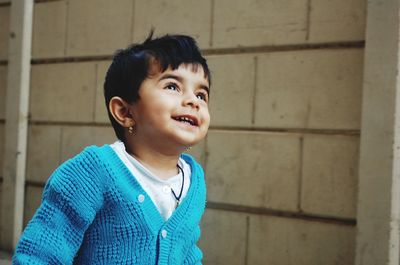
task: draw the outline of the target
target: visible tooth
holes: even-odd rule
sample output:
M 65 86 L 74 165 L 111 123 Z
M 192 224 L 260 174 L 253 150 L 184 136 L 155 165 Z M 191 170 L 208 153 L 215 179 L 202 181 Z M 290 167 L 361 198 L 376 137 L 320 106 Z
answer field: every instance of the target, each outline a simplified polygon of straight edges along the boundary
M 185 122 L 190 124 L 193 125 L 195 124 L 193 120 L 187 117 L 180 117 L 176 119 L 182 122 Z

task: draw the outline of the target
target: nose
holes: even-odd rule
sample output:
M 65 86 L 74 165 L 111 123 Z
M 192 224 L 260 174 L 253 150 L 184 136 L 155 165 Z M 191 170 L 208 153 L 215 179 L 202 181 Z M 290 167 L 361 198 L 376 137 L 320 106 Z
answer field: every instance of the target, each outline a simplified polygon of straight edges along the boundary
M 199 100 L 196 95 L 192 92 L 187 92 L 183 101 L 184 106 L 190 106 L 191 108 L 198 109 L 200 108 Z

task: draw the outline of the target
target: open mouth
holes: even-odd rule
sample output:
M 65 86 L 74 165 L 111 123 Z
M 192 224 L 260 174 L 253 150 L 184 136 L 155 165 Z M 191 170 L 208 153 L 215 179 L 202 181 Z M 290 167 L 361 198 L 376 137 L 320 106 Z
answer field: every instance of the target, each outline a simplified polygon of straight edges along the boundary
M 173 117 L 174 120 L 187 124 L 193 126 L 198 126 L 198 122 L 196 118 L 191 116 L 176 116 L 178 117 Z

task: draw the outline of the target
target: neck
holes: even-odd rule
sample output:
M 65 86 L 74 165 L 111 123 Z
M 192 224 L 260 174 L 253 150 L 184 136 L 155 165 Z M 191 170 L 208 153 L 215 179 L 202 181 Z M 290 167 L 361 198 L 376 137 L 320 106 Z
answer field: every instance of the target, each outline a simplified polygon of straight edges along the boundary
M 170 154 L 161 152 L 157 150 L 140 145 L 136 145 L 128 142 L 124 144 L 128 153 L 132 155 L 145 166 L 153 173 L 160 178 L 164 180 L 176 175 L 178 172 L 177 166 L 180 154 Z

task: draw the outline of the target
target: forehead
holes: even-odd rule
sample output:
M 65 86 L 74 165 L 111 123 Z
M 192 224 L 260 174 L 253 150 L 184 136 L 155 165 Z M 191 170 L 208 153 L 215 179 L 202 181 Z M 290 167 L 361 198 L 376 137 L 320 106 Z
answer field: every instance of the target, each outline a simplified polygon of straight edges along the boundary
M 209 81 L 208 77 L 204 71 L 202 65 L 195 63 L 184 63 L 180 64 L 178 68 L 174 69 L 173 70 L 171 66 L 168 66 L 163 72 L 160 65 L 157 61 L 153 60 L 154 61 L 150 62 L 148 74 L 148 78 L 152 79 L 168 73 L 183 74 L 187 76 L 197 76 L 195 77 L 203 80 L 201 81 L 207 81 L 205 82 L 209 83 Z M 193 74 L 195 75 L 190 75 Z

